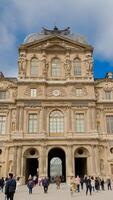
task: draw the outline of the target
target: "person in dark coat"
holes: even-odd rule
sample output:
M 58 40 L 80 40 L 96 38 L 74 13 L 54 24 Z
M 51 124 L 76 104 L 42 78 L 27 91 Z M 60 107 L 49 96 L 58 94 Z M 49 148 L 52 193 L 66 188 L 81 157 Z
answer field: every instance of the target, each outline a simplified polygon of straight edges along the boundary
M 43 189 L 44 187 L 44 192 L 47 193 L 49 184 L 49 181 L 47 177 L 45 177 L 42 181 Z
M 92 192 L 91 179 L 90 177 L 87 177 L 86 182 L 86 196 L 88 193 L 88 189 L 90 193 L 91 196 L 92 193 L 90 192 Z
M 13 174 L 11 173 L 9 173 L 9 176 L 5 186 L 5 190 L 6 198 L 8 200 L 13 200 L 14 199 L 14 195 L 16 188 L 16 181 L 13 177 Z
M 5 183 L 3 176 L 0 180 L 0 188 L 3 193 L 3 190 Z
M 28 181 L 27 186 L 29 190 L 29 194 L 32 194 L 32 190 L 35 184 L 32 178 L 29 178 Z

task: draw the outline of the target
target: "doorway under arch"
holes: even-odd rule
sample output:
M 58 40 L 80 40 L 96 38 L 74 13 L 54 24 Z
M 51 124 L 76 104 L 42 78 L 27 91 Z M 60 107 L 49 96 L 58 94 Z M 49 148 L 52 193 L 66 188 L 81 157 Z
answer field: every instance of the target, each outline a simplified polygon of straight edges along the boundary
M 28 180 L 29 175 L 33 176 L 31 177 L 36 176 L 38 176 L 39 163 L 38 158 L 39 157 L 38 152 L 35 148 L 29 148 L 31 149 L 26 149 L 28 150 L 24 153 L 25 163 L 25 182 L 29 181 Z
M 80 177 L 84 177 L 84 175 L 87 175 L 88 171 L 88 166 L 87 168 L 88 162 L 87 164 L 88 160 L 88 154 L 89 154 L 87 149 L 86 149 L 82 147 L 78 148 L 75 152 L 74 162 L 75 166 L 75 176 L 79 175 Z
M 51 182 L 54 182 L 54 180 L 56 176 L 60 176 L 63 183 L 64 182 L 66 181 L 66 161 L 65 154 L 64 150 L 63 150 L 60 148 L 54 148 L 50 150 L 48 154 L 48 176 Z

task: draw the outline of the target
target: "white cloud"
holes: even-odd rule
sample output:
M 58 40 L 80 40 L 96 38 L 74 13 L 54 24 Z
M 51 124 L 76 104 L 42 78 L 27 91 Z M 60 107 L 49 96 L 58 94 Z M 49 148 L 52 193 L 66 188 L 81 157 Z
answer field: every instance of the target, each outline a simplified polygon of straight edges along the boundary
M 0 61 L 1 59 L 3 64 L 4 57 L 1 51 L 11 49 L 13 56 L 13 53 L 17 47 L 16 46 L 20 41 L 20 37 L 21 33 L 25 35 L 35 31 L 40 31 L 41 27 L 45 26 L 51 29 L 54 25 L 54 23 L 61 28 L 65 28 L 67 26 L 71 26 L 72 32 L 79 33 L 86 36 L 89 41 L 94 45 L 95 51 L 95 55 L 103 59 L 112 60 L 113 54 L 113 20 L 112 22 L 113 16 L 113 0 L 78 0 L 35 0 L 1 0 L 0 11 L 0 55 L 2 54 L 2 59 L 0 56 Z M 21 40 L 25 40 L 22 37 Z

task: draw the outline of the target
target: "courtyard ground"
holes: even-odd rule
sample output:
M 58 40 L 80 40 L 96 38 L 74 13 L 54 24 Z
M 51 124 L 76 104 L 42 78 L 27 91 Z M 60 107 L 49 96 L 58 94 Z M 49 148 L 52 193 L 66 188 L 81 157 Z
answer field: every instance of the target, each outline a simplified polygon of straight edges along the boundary
M 33 190 L 33 194 L 29 195 L 28 192 L 27 186 L 19 186 L 15 194 L 14 200 L 47 200 L 80 200 L 113 200 L 113 190 L 111 191 L 101 191 L 92 193 L 92 196 L 88 195 L 87 197 L 85 194 L 85 190 L 79 193 L 76 193 L 72 196 L 71 196 L 69 188 L 67 185 L 68 184 L 61 184 L 61 186 L 60 190 L 57 190 L 55 184 L 51 184 L 49 187 L 48 193 L 46 194 L 44 194 L 43 189 L 42 187 L 36 186 Z M 4 193 L 1 193 L 0 191 L 0 200 L 4 200 L 5 198 Z

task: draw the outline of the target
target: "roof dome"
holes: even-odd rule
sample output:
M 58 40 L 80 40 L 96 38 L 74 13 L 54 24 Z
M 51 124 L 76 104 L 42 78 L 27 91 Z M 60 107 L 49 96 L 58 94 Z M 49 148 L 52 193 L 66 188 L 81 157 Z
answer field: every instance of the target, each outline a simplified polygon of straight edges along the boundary
M 34 33 L 30 34 L 25 38 L 23 43 L 25 44 L 27 43 L 34 42 L 34 41 L 42 39 L 48 37 L 46 36 L 57 35 L 61 35 L 66 38 L 69 39 L 70 39 L 83 44 L 88 44 L 85 38 L 86 37 L 84 37 L 80 35 L 75 35 L 71 33 L 70 32 L 70 28 L 68 27 L 65 29 L 61 30 L 59 29 L 55 26 L 53 30 L 51 30 L 44 28 L 42 29 L 41 33 Z

